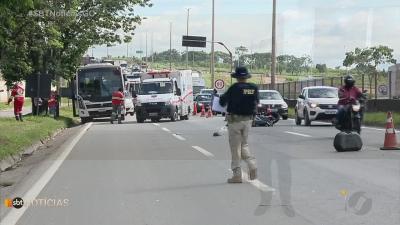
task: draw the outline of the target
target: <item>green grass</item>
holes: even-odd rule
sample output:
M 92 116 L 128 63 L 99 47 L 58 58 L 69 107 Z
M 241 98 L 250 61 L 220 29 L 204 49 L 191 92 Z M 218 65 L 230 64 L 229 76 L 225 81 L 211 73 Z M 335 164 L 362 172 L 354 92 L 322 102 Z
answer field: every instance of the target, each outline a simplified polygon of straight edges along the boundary
M 8 106 L 6 102 L 0 102 L 0 110 L 6 110 L 13 109 L 13 102 L 9 103 L 11 104 L 9 105 Z M 31 101 L 30 99 L 26 99 L 24 103 L 24 108 L 31 108 L 32 106 Z
M 387 112 L 370 112 L 365 114 L 364 123 L 366 125 L 377 126 L 381 127 L 385 127 L 386 125 L 387 116 Z M 395 128 L 399 129 L 400 127 L 400 113 L 398 112 L 393 112 L 393 119 L 395 124 Z
M 12 104 L 8 105 L 6 105 L 8 104 L 4 102 L 0 102 L 0 110 L 1 110 L 11 109 L 13 107 Z
M 0 132 L 0 160 L 10 155 L 15 154 L 23 150 L 27 147 L 40 140 L 50 136 L 57 130 L 61 128 L 66 128 L 78 124 L 78 121 L 73 118 L 72 112 L 72 108 L 63 107 L 60 111 L 60 117 L 56 120 L 48 116 L 27 116 L 24 118 L 24 122 L 17 121 L 13 118 L 0 118 L 0 130 L 3 132 Z

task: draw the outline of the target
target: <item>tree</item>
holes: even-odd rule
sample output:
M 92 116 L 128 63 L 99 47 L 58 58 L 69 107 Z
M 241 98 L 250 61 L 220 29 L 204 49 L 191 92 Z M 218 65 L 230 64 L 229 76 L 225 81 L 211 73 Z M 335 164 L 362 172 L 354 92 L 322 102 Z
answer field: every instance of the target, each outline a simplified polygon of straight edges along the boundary
M 235 54 L 236 54 L 238 58 L 238 62 L 237 65 L 240 66 L 240 62 L 243 61 L 242 58 L 242 57 L 244 54 L 244 53 L 248 52 L 248 49 L 247 48 L 243 46 L 238 46 L 240 47 L 235 48 Z
M 327 72 L 327 68 L 326 64 L 316 64 L 316 68 L 319 73 L 326 73 Z
M 355 69 L 364 76 L 364 74 L 367 74 L 369 80 L 370 86 L 370 93 L 372 90 L 372 80 L 375 76 L 375 84 L 377 79 L 378 73 L 378 67 L 383 64 L 395 64 L 396 60 L 393 57 L 393 49 L 386 46 L 378 46 L 376 47 L 365 48 L 363 49 L 357 48 L 352 52 L 347 52 L 346 57 L 343 62 L 343 66 L 349 67 L 355 65 Z M 377 97 L 377 94 L 375 90 L 375 97 Z
M 140 25 L 142 18 L 134 13 L 133 9 L 134 5 L 147 6 L 152 6 L 149 0 L 125 0 L 103 1 L 83 0 L 79 1 L 55 0 L 50 1 L 42 0 L 18 0 L 14 1 L 0 1 L 0 47 L 0 67 L 8 83 L 24 79 L 31 74 L 46 73 L 71 78 L 80 64 L 81 58 L 90 46 L 125 42 L 131 41 L 136 26 Z

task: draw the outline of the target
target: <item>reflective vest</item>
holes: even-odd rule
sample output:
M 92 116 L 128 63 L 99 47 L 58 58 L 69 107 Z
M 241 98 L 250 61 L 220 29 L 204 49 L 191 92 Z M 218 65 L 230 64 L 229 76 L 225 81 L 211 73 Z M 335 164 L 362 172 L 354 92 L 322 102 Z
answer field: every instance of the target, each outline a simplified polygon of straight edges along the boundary
M 112 104 L 115 105 L 122 105 L 124 102 L 124 97 L 123 93 L 119 91 L 115 91 L 112 95 Z
M 19 86 L 15 86 L 11 91 L 11 95 L 14 99 L 14 101 L 24 101 L 24 90 L 23 88 Z

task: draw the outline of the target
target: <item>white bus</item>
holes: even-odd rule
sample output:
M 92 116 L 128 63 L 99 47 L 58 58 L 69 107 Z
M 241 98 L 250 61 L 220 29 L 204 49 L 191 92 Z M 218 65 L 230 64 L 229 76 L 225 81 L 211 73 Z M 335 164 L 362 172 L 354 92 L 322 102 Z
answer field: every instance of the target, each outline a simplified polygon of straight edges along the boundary
M 111 102 L 112 98 L 112 93 L 120 88 L 123 89 L 125 96 L 125 106 L 122 113 L 124 120 L 124 115 L 128 112 L 132 111 L 133 105 L 131 94 L 125 88 L 123 75 L 120 67 L 105 63 L 107 64 L 92 64 L 79 68 L 75 80 L 75 96 L 76 102 L 75 106 L 81 119 L 82 123 L 85 123 L 92 120 L 93 118 L 110 117 L 112 113 L 112 106 Z

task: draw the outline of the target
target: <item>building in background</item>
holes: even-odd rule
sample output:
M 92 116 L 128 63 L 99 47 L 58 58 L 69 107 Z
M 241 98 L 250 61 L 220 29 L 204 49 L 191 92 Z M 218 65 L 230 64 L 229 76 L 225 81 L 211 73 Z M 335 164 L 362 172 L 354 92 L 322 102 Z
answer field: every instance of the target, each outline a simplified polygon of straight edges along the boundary
M 400 64 L 397 64 L 392 66 L 388 68 L 389 81 L 389 98 L 393 98 L 400 99 Z

